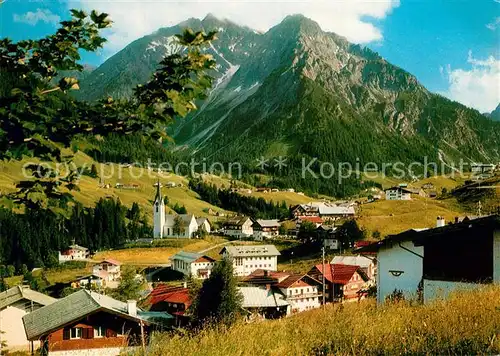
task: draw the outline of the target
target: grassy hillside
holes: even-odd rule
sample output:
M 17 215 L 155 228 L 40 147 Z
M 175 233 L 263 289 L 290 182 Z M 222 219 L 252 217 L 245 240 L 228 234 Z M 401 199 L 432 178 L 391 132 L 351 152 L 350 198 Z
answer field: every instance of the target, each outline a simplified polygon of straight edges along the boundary
M 162 334 L 156 337 L 147 352 L 148 355 L 336 355 L 392 355 L 405 354 L 409 355 L 434 354 L 496 354 L 500 352 L 500 340 L 498 333 L 500 329 L 499 296 L 500 286 L 489 286 L 482 290 L 454 295 L 445 301 L 438 301 L 425 306 L 402 303 L 376 307 L 374 300 L 338 305 L 328 305 L 325 310 L 320 309 L 302 313 L 282 320 L 238 324 L 228 330 L 220 329 L 207 329 L 194 336 Z
M 440 200 L 417 197 L 410 201 L 394 201 L 382 200 L 362 205 L 358 213 L 360 226 L 366 230 L 369 238 L 373 231 L 379 231 L 382 236 L 398 233 L 411 228 L 424 228 L 435 227 L 437 216 L 444 216 L 447 221 L 451 221 L 457 216 L 462 216 L 466 213 L 455 199 Z
M 95 163 L 101 178 L 102 177 L 105 184 L 109 184 L 110 188 L 106 189 L 100 185 L 100 179 L 83 176 L 79 182 L 80 192 L 73 192 L 76 200 L 87 206 L 92 206 L 98 199 L 109 197 L 119 198 L 123 204 L 129 207 L 135 202 L 139 204 L 148 217 L 152 220 L 152 201 L 155 195 L 156 189 L 154 185 L 159 179 L 164 186 L 167 182 L 175 182 L 177 186 L 173 188 L 164 187 L 163 192 L 169 199 L 170 205 L 179 204 L 180 206 L 184 205 L 189 213 L 193 213 L 197 216 L 205 216 L 215 220 L 215 216 L 210 216 L 205 212 L 210 208 L 216 212 L 230 213 L 199 199 L 199 195 L 188 188 L 188 180 L 184 177 L 168 173 L 161 174 L 136 167 L 129 167 L 117 164 L 100 164 L 95 162 L 88 156 L 79 151 L 75 156 L 75 164 L 89 168 Z M 0 205 L 3 201 L 1 195 L 7 193 L 14 192 L 16 183 L 23 179 L 23 166 L 29 162 L 41 162 L 37 159 L 27 158 L 21 161 L 0 161 Z M 253 193 L 258 197 L 262 196 L 266 200 L 285 201 L 290 205 L 312 201 L 312 198 L 294 193 L 283 192 L 265 194 L 261 193 Z M 203 175 L 204 179 L 221 187 L 230 187 L 230 180 L 211 175 Z M 138 189 L 123 189 L 115 188 L 116 183 L 127 185 L 138 184 Z
M 159 241 L 163 246 L 170 245 L 166 247 L 136 248 L 131 248 L 98 252 L 93 259 L 96 261 L 100 261 L 107 258 L 115 259 L 125 264 L 136 265 L 169 264 L 169 258 L 181 250 L 191 252 L 197 252 L 205 250 L 226 242 L 227 240 L 217 237 L 211 237 L 209 236 L 202 240 L 192 239 L 172 239 Z M 168 240 L 169 244 L 163 244 Z M 217 255 L 220 250 L 217 248 Z

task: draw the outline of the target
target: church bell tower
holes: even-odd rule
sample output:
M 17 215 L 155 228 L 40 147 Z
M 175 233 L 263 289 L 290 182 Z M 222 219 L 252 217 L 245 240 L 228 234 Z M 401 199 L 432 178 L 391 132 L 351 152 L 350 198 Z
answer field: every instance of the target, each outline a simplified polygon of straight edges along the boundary
M 154 227 L 154 238 L 163 238 L 163 233 L 165 222 L 165 207 L 164 200 L 161 193 L 161 185 L 159 179 L 156 184 L 157 188 L 156 194 L 153 205 Z

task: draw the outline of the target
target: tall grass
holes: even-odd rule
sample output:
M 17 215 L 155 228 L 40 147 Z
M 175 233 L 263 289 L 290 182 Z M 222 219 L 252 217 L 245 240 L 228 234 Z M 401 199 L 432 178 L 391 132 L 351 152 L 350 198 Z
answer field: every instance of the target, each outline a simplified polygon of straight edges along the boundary
M 427 305 L 413 305 L 404 302 L 377 307 L 373 300 L 334 306 L 330 305 L 324 310 L 320 309 L 304 313 L 281 320 L 259 322 L 251 324 L 239 323 L 229 329 L 215 328 L 203 331 L 196 335 L 159 334 L 154 336 L 146 355 L 368 355 L 381 354 L 394 355 L 437 354 L 441 355 L 460 354 L 500 354 L 500 286 L 489 286 L 476 291 L 452 295 L 446 301 L 437 301 Z

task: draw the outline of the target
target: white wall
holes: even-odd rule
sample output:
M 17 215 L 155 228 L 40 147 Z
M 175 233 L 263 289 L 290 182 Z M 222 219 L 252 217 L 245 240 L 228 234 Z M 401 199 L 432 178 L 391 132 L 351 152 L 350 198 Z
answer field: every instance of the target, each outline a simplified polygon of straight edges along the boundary
M 164 232 L 165 218 L 165 207 L 163 203 L 162 203 L 158 205 L 158 213 L 156 204 L 153 204 L 154 222 L 154 238 L 162 238 L 164 235 L 163 230 Z
M 405 298 L 410 298 L 415 297 L 418 286 L 422 278 L 423 270 L 423 259 L 404 249 L 399 247 L 398 243 L 394 243 L 392 248 L 386 247 L 382 247 L 379 251 L 377 257 L 377 303 L 383 303 L 386 297 L 396 289 L 403 291 Z M 423 257 L 423 247 L 415 247 L 411 241 L 400 242 L 402 246 L 416 253 Z M 404 271 L 399 277 L 394 276 L 388 271 L 393 270 Z
M 30 351 L 30 344 L 26 337 L 24 326 L 21 318 L 28 313 L 24 312 L 26 311 L 10 306 L 0 312 L 0 330 L 4 332 L 1 336 L 2 340 L 7 342 L 7 349 L 12 350 L 26 351 L 26 352 Z M 35 347 L 38 347 L 39 343 L 34 343 Z
M 440 281 L 430 280 L 424 279 L 424 303 L 431 301 L 438 298 L 446 298 L 451 291 L 469 290 L 479 288 L 485 286 L 481 284 L 475 283 L 453 282 L 449 281 Z
M 258 269 L 273 271 L 277 271 L 277 256 L 254 256 L 250 257 L 239 257 L 233 258 L 234 274 L 238 276 L 246 276 L 250 274 L 254 271 Z
M 304 311 L 320 307 L 320 304 L 317 287 L 315 286 L 302 286 L 300 287 L 286 288 L 281 288 L 282 293 L 284 294 L 291 307 L 289 311 L 291 313 L 303 312 Z
M 191 275 L 195 278 L 204 278 L 202 277 L 198 277 L 198 270 L 203 269 L 207 269 L 208 271 L 207 278 L 210 276 L 211 270 L 214 266 L 214 262 L 195 262 L 191 263 L 191 272 L 190 270 Z

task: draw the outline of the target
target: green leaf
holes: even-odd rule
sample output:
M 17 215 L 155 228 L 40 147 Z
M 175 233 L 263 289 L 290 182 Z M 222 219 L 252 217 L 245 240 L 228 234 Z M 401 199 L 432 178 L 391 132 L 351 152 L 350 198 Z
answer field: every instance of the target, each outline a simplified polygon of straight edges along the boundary
M 70 11 L 73 17 L 83 20 L 84 19 L 88 16 L 83 10 L 71 9 Z

